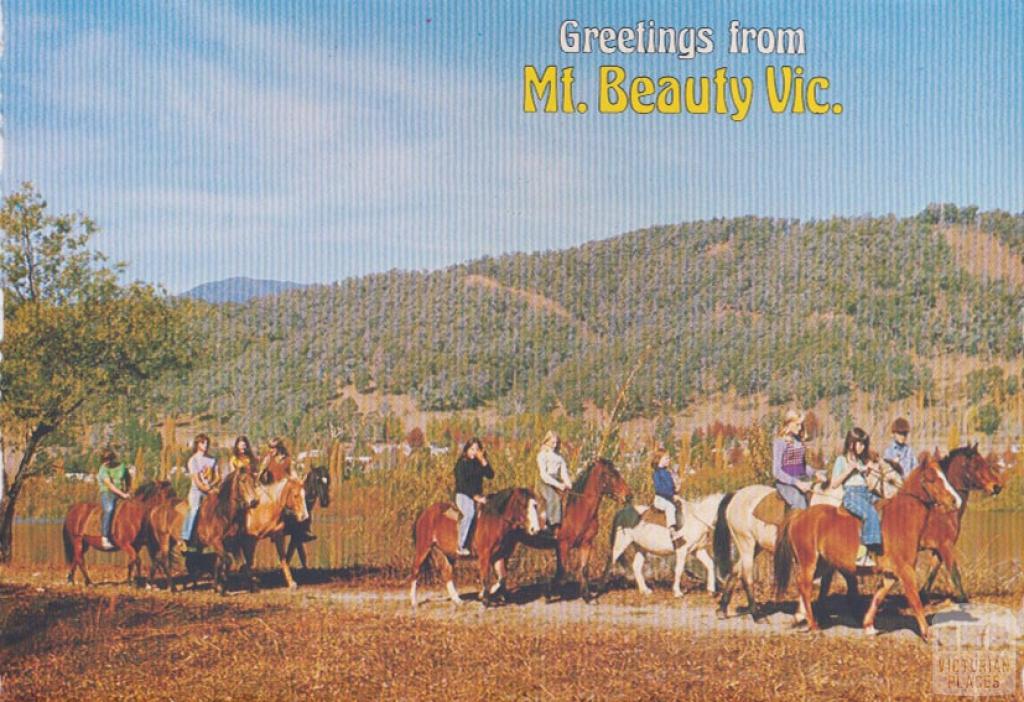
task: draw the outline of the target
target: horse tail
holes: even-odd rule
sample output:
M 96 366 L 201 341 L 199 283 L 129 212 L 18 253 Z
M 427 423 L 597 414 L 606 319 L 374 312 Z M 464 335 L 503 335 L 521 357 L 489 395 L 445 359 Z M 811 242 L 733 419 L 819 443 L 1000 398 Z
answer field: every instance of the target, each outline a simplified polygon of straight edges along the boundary
M 713 539 L 714 560 L 719 579 L 725 581 L 732 572 L 731 536 L 726 517 L 726 511 L 736 493 L 727 493 L 722 499 L 718 507 Z
M 62 530 L 63 547 L 66 564 L 70 565 L 72 563 L 74 556 L 74 552 L 72 540 L 69 530 L 69 526 L 66 520 Z
M 780 596 L 784 593 L 788 586 L 791 574 L 794 553 L 790 536 L 790 527 L 793 515 L 800 512 L 794 511 L 787 515 L 782 525 L 779 529 L 773 557 L 773 567 L 776 596 Z

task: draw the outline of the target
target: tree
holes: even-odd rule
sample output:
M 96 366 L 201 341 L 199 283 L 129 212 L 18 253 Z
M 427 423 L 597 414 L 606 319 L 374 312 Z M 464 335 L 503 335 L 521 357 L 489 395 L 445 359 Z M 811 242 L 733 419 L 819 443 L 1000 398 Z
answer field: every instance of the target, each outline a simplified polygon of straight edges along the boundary
M 0 382 L 0 420 L 4 440 L 22 453 L 16 465 L 4 466 L 8 487 L 0 503 L 0 562 L 8 562 L 12 553 L 12 530 L 17 500 L 26 480 L 42 468 L 33 461 L 58 429 L 117 405 L 131 405 L 146 381 L 165 371 L 186 367 L 191 356 L 187 344 L 182 343 L 184 308 L 146 284 L 120 285 L 117 279 L 125 264 L 108 264 L 105 256 L 87 247 L 97 229 L 91 220 L 82 215 L 50 215 L 46 203 L 29 182 L 19 189 L 5 197 L 0 210 L 0 283 L 5 291 L 6 334 L 3 343 L 4 366 Z
M 974 428 L 983 433 L 991 439 L 998 429 L 1002 419 L 998 409 L 993 403 L 987 403 L 979 408 L 974 418 Z

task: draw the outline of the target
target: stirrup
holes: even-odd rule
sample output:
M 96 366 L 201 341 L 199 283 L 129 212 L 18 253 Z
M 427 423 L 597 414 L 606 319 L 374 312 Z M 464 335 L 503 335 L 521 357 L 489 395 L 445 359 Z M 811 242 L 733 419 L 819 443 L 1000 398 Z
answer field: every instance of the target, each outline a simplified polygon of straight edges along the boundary
M 470 551 L 464 547 L 457 549 L 456 555 L 463 557 L 468 557 L 472 555 Z
M 869 549 L 861 543 L 858 549 L 858 553 L 856 561 L 856 566 L 862 568 L 872 568 L 876 567 L 875 561 Z

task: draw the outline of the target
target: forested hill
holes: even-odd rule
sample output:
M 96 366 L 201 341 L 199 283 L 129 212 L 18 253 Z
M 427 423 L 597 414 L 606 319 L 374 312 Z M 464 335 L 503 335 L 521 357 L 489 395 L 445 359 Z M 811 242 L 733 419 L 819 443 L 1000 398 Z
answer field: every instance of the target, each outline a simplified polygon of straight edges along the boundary
M 740 395 L 766 393 L 774 402 L 796 401 L 803 405 L 859 389 L 893 400 L 932 386 L 929 368 L 913 360 L 948 353 L 1008 357 L 1024 353 L 1020 319 L 1023 288 L 1018 274 L 1024 250 L 1024 216 L 947 207 L 930 207 L 915 217 L 836 218 L 810 222 L 748 217 L 652 228 L 562 251 L 485 258 L 435 272 L 390 272 L 295 290 L 241 304 L 212 305 L 196 318 L 196 335 L 208 355 L 188 378 L 164 382 L 156 401 L 163 410 L 206 413 L 254 433 L 319 431 L 327 422 L 330 400 L 347 384 L 414 396 L 422 409 L 472 408 L 492 401 L 501 409 L 550 406 L 556 401 L 575 412 L 587 398 L 603 402 L 614 386 L 643 358 L 628 407 L 631 414 L 677 410 L 701 395 L 733 389 Z M 976 236 L 978 256 L 957 256 L 954 243 Z

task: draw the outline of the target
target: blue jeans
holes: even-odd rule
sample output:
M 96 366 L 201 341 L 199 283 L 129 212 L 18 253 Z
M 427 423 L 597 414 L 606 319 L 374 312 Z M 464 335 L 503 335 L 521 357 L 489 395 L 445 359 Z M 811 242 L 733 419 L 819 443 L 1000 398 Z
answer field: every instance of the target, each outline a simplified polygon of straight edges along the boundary
M 808 505 L 806 495 L 795 486 L 777 482 L 776 487 L 778 492 L 790 508 L 801 509 L 806 509 Z
M 114 510 L 118 500 L 118 496 L 111 492 L 103 491 L 100 494 L 103 513 L 102 514 L 101 528 L 102 536 L 109 540 L 111 535 L 111 529 Z
M 866 546 L 878 545 L 882 543 L 879 516 L 874 504 L 878 498 L 864 486 L 854 486 L 845 488 L 842 503 L 843 507 L 862 520 L 863 524 L 861 532 L 861 542 Z
M 476 509 L 474 500 L 468 495 L 457 493 L 455 496 L 456 506 L 462 514 L 458 527 L 458 541 L 460 550 L 466 548 L 466 544 L 472 522 L 474 518 Z
M 181 535 L 181 541 L 188 542 L 191 538 L 195 523 L 199 513 L 200 507 L 205 496 L 205 494 L 193 487 L 188 494 L 189 511 L 183 524 Z

